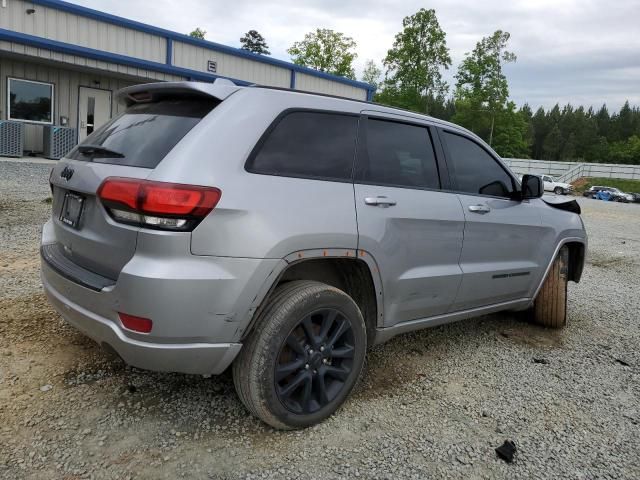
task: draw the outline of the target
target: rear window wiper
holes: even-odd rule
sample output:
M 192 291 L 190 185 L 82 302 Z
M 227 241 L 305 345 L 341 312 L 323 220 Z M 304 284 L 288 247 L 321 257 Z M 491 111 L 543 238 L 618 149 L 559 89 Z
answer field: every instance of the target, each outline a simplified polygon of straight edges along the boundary
M 123 158 L 126 156 L 121 153 L 107 148 L 100 145 L 82 144 L 77 147 L 78 151 L 84 155 L 91 156 L 102 156 L 114 158 Z

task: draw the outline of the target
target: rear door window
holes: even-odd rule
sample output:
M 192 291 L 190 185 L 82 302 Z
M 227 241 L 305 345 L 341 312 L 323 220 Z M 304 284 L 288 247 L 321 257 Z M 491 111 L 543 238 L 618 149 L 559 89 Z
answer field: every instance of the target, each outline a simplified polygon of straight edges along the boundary
M 358 117 L 353 115 L 310 111 L 294 111 L 285 115 L 267 132 L 250 157 L 247 163 L 247 170 L 254 173 L 307 178 L 317 178 L 331 180 L 350 181 L 354 159 Z
M 220 102 L 214 99 L 201 98 L 195 99 L 186 99 L 168 99 L 152 103 L 142 103 L 133 105 L 120 115 L 114 118 L 90 135 L 67 156 L 72 159 L 147 168 L 155 168 L 171 149 Z
M 419 188 L 440 189 L 440 183 L 435 155 L 429 131 L 426 127 L 384 120 L 369 119 L 367 120 L 366 137 L 366 148 L 359 154 L 356 181 L 369 184 Z

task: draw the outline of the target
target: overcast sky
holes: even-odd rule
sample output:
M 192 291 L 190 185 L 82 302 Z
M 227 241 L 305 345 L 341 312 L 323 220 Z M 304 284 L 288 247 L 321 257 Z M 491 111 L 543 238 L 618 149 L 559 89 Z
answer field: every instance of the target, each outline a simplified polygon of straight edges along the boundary
M 535 110 L 538 106 L 551 107 L 557 102 L 598 106 L 606 102 L 610 109 L 618 109 L 627 98 L 632 104 L 640 105 L 640 0 L 439 0 L 429 2 L 381 0 L 232 0 L 223 1 L 201 0 L 131 0 L 123 1 L 101 0 L 75 0 L 76 3 L 186 34 L 197 26 L 207 30 L 207 40 L 239 47 L 239 37 L 249 29 L 255 29 L 265 36 L 273 57 L 289 60 L 286 50 L 292 43 L 317 27 L 334 29 L 353 37 L 357 43 L 356 71 L 359 77 L 365 60 L 373 59 L 380 65 L 402 24 L 402 18 L 422 8 L 434 8 L 445 33 L 454 64 L 446 75 L 451 84 L 459 62 L 481 37 L 501 28 L 511 33 L 510 49 L 519 56 L 517 62 L 504 68 L 510 84 L 511 97 L 520 105 L 527 101 Z

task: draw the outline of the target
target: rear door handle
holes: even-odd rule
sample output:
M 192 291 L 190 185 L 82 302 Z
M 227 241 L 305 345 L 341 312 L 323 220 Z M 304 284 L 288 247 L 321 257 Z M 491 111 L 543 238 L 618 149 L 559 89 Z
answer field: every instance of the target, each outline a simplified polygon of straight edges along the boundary
M 490 212 L 491 210 L 488 206 L 484 205 L 470 205 L 468 208 L 469 211 L 474 213 L 485 214 Z
M 388 198 L 384 196 L 379 196 L 375 197 L 365 197 L 364 201 L 366 205 L 377 206 L 384 208 L 388 208 L 388 207 L 396 205 L 396 201 Z

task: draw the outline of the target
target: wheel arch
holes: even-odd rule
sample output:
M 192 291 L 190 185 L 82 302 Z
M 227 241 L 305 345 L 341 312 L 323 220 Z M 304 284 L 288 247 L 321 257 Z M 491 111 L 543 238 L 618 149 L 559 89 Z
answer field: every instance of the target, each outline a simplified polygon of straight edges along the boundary
M 297 280 L 313 280 L 328 284 L 345 292 L 353 299 L 360 309 L 363 315 L 367 330 L 367 339 L 369 344 L 373 344 L 376 328 L 382 324 L 383 311 L 383 293 L 381 280 L 377 264 L 371 255 L 366 251 L 351 249 L 320 249 L 294 252 L 283 259 L 286 264 L 276 277 L 266 280 L 269 284 L 263 289 L 266 293 L 252 310 L 251 318 L 241 335 L 241 339 L 245 339 L 254 328 L 261 312 L 268 303 L 276 287 L 286 282 Z
M 585 261 L 587 244 L 586 238 L 578 237 L 567 237 L 559 241 L 551 257 L 548 262 L 546 269 L 534 293 L 531 298 L 531 301 L 535 300 L 547 277 L 555 259 L 562 247 L 567 246 L 569 250 L 569 265 L 568 280 L 578 283 L 580 281 Z
M 578 283 L 581 278 L 584 266 L 586 253 L 586 244 L 583 242 L 573 241 L 569 241 L 564 243 L 569 249 L 569 265 L 568 280 Z

